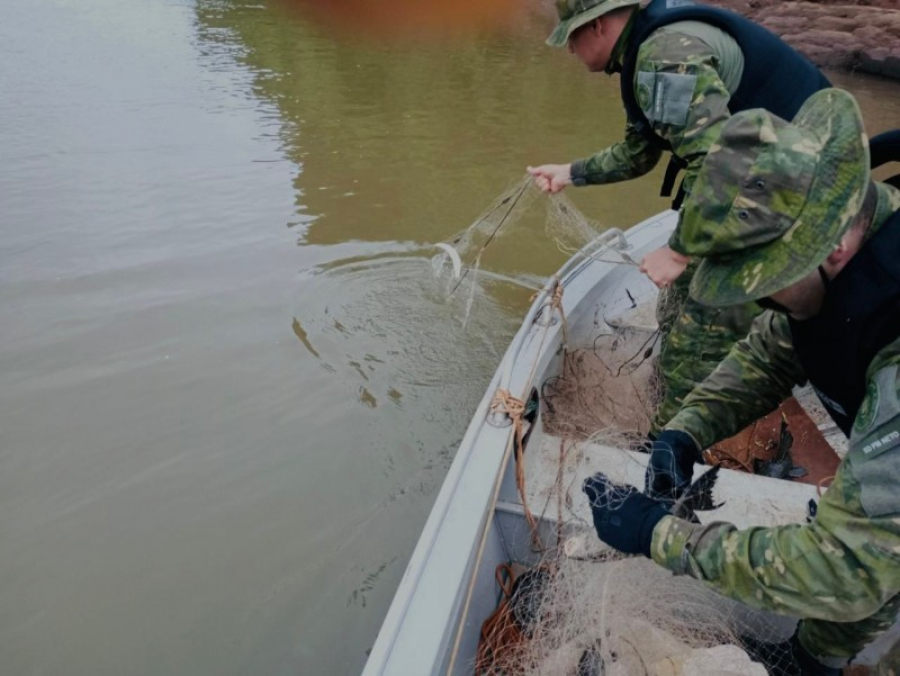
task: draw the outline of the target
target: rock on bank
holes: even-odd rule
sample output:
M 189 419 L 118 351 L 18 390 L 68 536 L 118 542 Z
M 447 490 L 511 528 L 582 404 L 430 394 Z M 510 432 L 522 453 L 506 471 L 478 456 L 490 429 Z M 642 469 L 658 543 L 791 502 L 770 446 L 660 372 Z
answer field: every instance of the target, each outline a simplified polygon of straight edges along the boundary
M 741 14 L 768 28 L 820 66 L 825 67 L 861 71 L 900 80 L 900 0 L 859 0 L 855 2 L 847 0 L 798 0 L 794 1 L 772 0 L 712 0 L 709 4 L 720 6 Z

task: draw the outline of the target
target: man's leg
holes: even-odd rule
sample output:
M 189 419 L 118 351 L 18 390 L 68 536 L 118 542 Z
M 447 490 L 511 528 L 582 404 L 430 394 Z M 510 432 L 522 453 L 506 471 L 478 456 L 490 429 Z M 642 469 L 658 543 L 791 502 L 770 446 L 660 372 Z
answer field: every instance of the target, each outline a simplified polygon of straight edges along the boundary
M 657 365 L 661 390 L 660 402 L 651 423 L 650 433 L 657 436 L 665 425 L 679 410 L 684 399 L 696 385 L 703 381 L 727 355 L 733 345 L 747 335 L 753 320 L 762 311 L 754 302 L 727 308 L 711 308 L 701 305 L 686 295 L 693 269 L 689 268 L 679 279 L 675 286 L 663 295 L 656 311 L 662 336 L 662 345 Z
M 856 622 L 844 623 L 829 622 L 818 620 L 802 620 L 798 628 L 798 639 L 807 652 L 824 665 L 840 668 L 846 664 L 867 645 L 893 625 L 900 613 L 900 594 L 890 600 L 877 612 L 868 618 Z

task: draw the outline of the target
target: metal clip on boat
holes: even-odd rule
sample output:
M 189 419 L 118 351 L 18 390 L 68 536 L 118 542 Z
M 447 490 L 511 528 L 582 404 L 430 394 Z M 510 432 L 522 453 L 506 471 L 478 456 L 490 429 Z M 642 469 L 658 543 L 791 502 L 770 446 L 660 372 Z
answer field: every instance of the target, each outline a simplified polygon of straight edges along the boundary
M 498 428 L 504 428 L 512 425 L 512 420 L 506 412 L 491 412 L 487 417 L 487 423 L 492 426 Z

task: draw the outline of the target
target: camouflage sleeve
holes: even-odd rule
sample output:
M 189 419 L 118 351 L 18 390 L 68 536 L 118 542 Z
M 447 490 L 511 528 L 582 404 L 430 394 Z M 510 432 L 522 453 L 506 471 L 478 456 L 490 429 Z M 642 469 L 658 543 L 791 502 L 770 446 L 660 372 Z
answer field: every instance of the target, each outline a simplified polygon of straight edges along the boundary
M 657 31 L 641 45 L 637 56 L 635 87 L 636 98 L 655 132 L 670 143 L 673 153 L 687 162 L 683 183 L 685 191 L 689 194 L 708 149 L 719 136 L 720 128 L 730 115 L 728 108 L 730 94 L 717 69 L 718 58 L 712 49 L 699 38 L 674 32 Z M 680 220 L 669 241 L 670 248 L 683 254 L 691 255 L 690 244 L 681 238 Z
M 774 409 L 789 396 L 793 386 L 805 380 L 805 376 L 795 357 L 787 317 L 768 310 L 755 319 L 747 336 L 735 344 L 727 356 L 705 380 L 690 392 L 679 411 L 664 428 L 683 431 L 691 435 L 702 449 L 737 433 L 747 425 Z
M 900 356 L 895 343 L 893 357 L 870 371 L 867 393 L 854 424 L 848 455 L 839 467 L 832 484 L 822 496 L 815 519 L 811 524 L 737 530 L 733 525 L 719 522 L 707 525 L 692 524 L 674 517 L 665 517 L 654 530 L 652 552 L 654 560 L 678 574 L 687 574 L 705 581 L 721 593 L 755 607 L 808 618 L 840 622 L 854 622 L 871 616 L 900 590 L 900 492 L 895 489 L 900 470 Z
M 607 184 L 627 180 L 641 176 L 652 170 L 658 162 L 662 151 L 650 145 L 631 123 L 627 123 L 624 141 L 613 145 L 585 159 L 572 162 L 571 175 L 574 185 L 599 184 Z

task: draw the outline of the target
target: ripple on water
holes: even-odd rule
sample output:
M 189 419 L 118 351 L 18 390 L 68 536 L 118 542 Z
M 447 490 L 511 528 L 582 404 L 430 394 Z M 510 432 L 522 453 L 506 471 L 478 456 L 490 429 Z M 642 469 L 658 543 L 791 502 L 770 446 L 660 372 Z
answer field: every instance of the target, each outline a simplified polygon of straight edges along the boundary
M 475 278 L 473 310 L 465 323 L 466 303 L 472 286 L 466 282 L 452 295 L 448 294 L 448 276 L 435 277 L 430 257 L 382 256 L 337 260 L 310 273 L 301 298 L 295 305 L 294 331 L 308 354 L 359 384 L 359 401 L 370 408 L 385 399 L 397 405 L 404 396 L 414 396 L 420 388 L 446 388 L 448 393 L 474 379 L 481 384 L 489 379 L 526 306 L 511 307 L 501 303 L 493 292 L 498 283 L 496 279 Z M 527 299 L 527 290 L 520 295 Z

